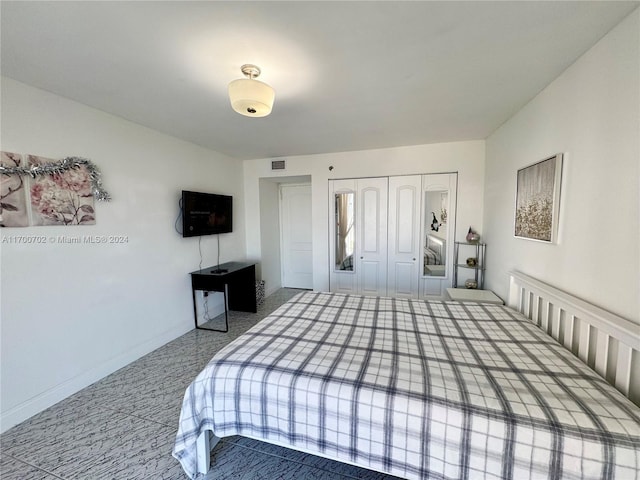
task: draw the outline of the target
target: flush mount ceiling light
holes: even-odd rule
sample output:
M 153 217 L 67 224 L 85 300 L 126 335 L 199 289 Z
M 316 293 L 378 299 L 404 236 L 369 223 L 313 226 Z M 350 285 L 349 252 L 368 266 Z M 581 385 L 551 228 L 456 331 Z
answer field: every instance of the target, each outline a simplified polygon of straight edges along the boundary
M 255 79 L 260 75 L 261 71 L 256 65 L 246 64 L 241 67 L 241 71 L 248 78 L 235 80 L 230 83 L 228 87 L 228 93 L 232 108 L 239 114 L 251 117 L 264 117 L 271 113 L 275 96 L 274 89 L 268 85 Z

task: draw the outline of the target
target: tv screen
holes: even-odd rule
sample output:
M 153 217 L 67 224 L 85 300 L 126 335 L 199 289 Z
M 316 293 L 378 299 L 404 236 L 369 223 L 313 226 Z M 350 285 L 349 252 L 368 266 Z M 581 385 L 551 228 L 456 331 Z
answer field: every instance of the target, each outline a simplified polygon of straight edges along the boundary
M 232 232 L 232 196 L 186 191 L 182 191 L 182 207 L 183 229 L 183 237 L 197 236 Z

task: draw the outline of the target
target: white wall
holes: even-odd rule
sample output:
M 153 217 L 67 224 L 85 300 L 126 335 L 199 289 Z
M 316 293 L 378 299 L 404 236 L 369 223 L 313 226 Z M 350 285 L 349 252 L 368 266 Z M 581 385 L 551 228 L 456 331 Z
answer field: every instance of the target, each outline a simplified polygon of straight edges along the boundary
M 234 233 L 220 236 L 221 261 L 244 258 L 245 246 L 241 164 L 215 152 L 187 143 L 7 78 L 2 78 L 2 150 L 59 159 L 70 155 L 91 159 L 102 170 L 104 186 L 114 199 L 108 203 L 96 202 L 97 224 L 93 226 L 5 228 L 1 231 L 2 238 L 18 235 L 121 235 L 129 237 L 126 244 L 54 244 L 50 242 L 44 245 L 1 243 L 1 376 L 2 430 L 6 429 L 193 328 L 193 316 L 189 272 L 199 268 L 198 238 L 183 239 L 174 229 L 181 188 L 234 195 Z M 203 237 L 202 242 L 203 266 L 216 264 L 217 249 L 214 237 Z
M 488 244 L 487 263 L 487 287 L 504 296 L 507 291 L 509 270 L 516 269 L 547 282 L 608 310 L 640 323 L 640 216 L 639 212 L 640 110 L 640 11 L 636 10 L 577 61 L 524 108 L 487 139 L 484 220 L 485 239 Z M 562 190 L 559 241 L 553 245 L 513 238 L 513 226 L 516 171 L 520 168 L 559 152 L 565 153 Z
M 260 260 L 255 274 L 265 282 L 266 297 L 282 286 L 281 269 L 280 226 L 279 184 L 269 179 L 261 179 L 259 191 L 259 203 L 249 207 L 252 211 L 252 215 L 259 214 L 260 224 L 260 242 L 265 253 Z
M 484 176 L 484 141 L 470 141 L 361 151 L 301 156 L 286 158 L 286 170 L 271 172 L 271 159 L 250 160 L 244 162 L 244 179 L 245 199 L 246 205 L 257 205 L 260 199 L 260 178 L 310 175 L 312 187 L 313 273 L 313 290 L 325 290 L 329 289 L 328 200 L 328 179 L 385 176 L 412 174 L 458 172 L 458 212 L 456 238 L 463 239 L 470 225 L 481 232 Z M 246 209 L 247 254 L 249 258 L 260 261 L 265 255 L 261 247 L 260 216 L 259 209 Z M 263 275 L 268 274 L 263 264 Z M 329 166 L 335 167 L 330 171 Z

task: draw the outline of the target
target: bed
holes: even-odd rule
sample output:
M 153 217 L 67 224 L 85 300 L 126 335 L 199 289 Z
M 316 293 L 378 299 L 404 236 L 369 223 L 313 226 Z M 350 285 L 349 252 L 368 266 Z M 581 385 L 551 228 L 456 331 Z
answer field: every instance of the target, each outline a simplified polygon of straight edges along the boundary
M 409 479 L 484 479 L 585 478 L 638 479 L 640 468 L 640 410 L 627 396 L 634 396 L 638 374 L 633 368 L 640 346 L 637 326 L 517 272 L 512 275 L 509 306 L 370 297 L 312 292 L 300 294 L 219 352 L 186 390 L 173 454 L 191 479 L 209 469 L 210 449 L 221 436 L 242 435 Z

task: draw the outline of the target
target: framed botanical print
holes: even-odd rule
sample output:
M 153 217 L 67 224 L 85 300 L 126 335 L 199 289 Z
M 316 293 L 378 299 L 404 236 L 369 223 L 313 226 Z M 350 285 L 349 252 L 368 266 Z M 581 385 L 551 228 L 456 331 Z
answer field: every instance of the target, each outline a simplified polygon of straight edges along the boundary
M 562 175 L 563 154 L 558 154 L 518 170 L 517 175 L 517 183 L 515 213 L 515 237 L 551 243 L 555 243 L 557 239 L 561 181 Z

